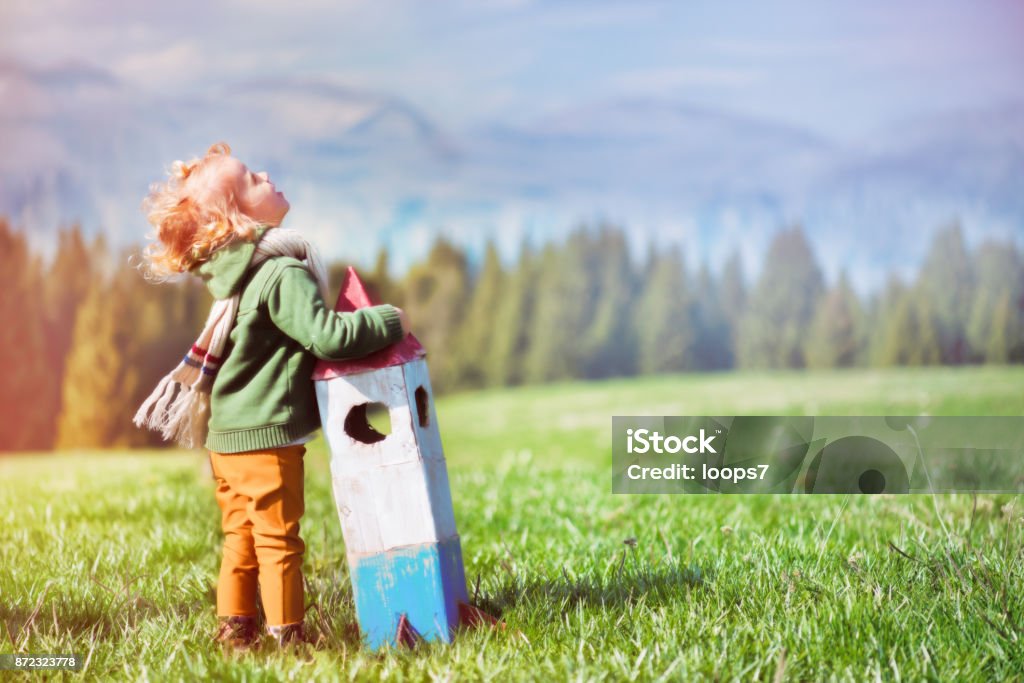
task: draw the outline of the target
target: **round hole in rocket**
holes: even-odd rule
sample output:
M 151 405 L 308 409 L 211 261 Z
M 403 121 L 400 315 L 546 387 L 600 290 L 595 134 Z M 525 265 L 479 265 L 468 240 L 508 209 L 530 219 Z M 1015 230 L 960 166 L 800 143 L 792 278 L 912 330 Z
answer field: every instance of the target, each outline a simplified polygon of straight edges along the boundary
M 425 428 L 429 426 L 429 398 L 424 386 L 419 386 L 414 392 L 417 414 L 420 427 Z
M 390 414 L 386 406 L 381 403 L 372 402 L 357 405 L 352 407 L 345 419 L 344 426 L 345 433 L 355 440 L 367 444 L 372 444 L 384 440 L 391 431 Z

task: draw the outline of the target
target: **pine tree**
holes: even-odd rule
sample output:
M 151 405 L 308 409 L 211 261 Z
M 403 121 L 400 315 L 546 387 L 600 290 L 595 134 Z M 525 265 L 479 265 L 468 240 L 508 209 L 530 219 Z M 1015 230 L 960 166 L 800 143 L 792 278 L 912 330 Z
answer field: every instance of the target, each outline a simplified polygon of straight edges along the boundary
M 562 313 L 569 305 L 578 306 L 583 297 L 568 291 L 562 291 L 561 284 L 566 278 L 562 271 L 563 267 L 571 267 L 564 261 L 560 248 L 548 243 L 539 254 L 536 270 L 536 297 L 533 303 L 533 311 L 527 348 L 523 361 L 523 381 L 529 383 L 543 382 L 548 380 L 570 377 L 573 371 L 558 359 L 559 347 L 567 343 L 569 335 L 554 336 L 550 332 L 568 325 L 567 321 L 561 320 Z M 578 268 L 572 277 L 581 277 L 582 268 Z
M 465 254 L 444 238 L 437 238 L 425 262 L 413 266 L 405 277 L 404 301 L 415 335 L 421 340 L 431 357 L 431 380 L 435 391 L 442 392 L 453 387 L 459 375 L 462 361 L 461 350 L 457 346 L 459 332 L 469 296 L 469 270 Z
M 638 364 L 641 372 L 647 374 L 667 372 L 678 372 L 694 369 L 696 337 L 694 326 L 695 315 L 693 298 L 687 280 L 685 264 L 677 246 L 648 254 L 646 271 L 648 275 L 639 301 L 635 310 L 634 324 L 638 338 Z
M 636 283 L 625 235 L 621 230 L 609 225 L 603 225 L 592 243 L 591 273 L 589 279 L 596 287 L 593 315 L 582 339 L 582 377 L 597 378 L 628 375 L 635 372 L 636 334 L 629 311 L 636 294 Z
M 730 315 L 723 303 L 725 292 L 720 289 L 705 262 L 699 271 L 696 282 L 693 311 L 694 315 L 693 323 L 695 334 L 694 365 L 695 369 L 708 370 L 718 370 L 733 366 L 734 360 Z
M 734 251 L 726 261 L 723 267 L 720 279 L 719 294 L 719 305 L 728 325 L 727 350 L 729 360 L 728 367 L 734 367 L 736 363 L 738 343 L 738 334 L 740 322 L 745 313 L 747 300 L 747 289 L 741 257 L 738 251 Z
M 805 351 L 808 367 L 817 368 L 851 367 L 857 364 L 861 357 L 864 342 L 863 335 L 863 312 L 859 302 L 848 281 L 844 271 L 835 286 L 822 298 L 810 330 Z
M 986 363 L 1004 364 L 1019 359 L 1018 354 L 1021 344 L 1021 327 L 1018 310 L 1009 288 L 1006 288 L 993 309 L 985 352 Z
M 549 245 L 542 252 L 537 279 L 537 296 L 535 301 L 528 349 L 524 364 L 526 381 L 535 383 L 580 377 L 584 368 L 584 350 L 581 343 L 594 311 L 596 287 L 592 280 L 593 269 L 589 267 L 590 251 L 589 236 L 582 227 L 572 233 L 565 244 L 560 247 Z
M 492 375 L 488 367 L 498 335 L 507 334 L 509 330 L 502 330 L 495 325 L 496 317 L 503 294 L 505 277 L 495 245 L 490 241 L 486 247 L 483 265 L 476 279 L 457 345 L 463 360 L 461 371 L 456 383 L 460 387 L 483 387 L 491 381 Z
M 390 275 L 390 256 L 386 247 L 381 247 L 377 255 L 371 278 L 381 303 L 389 303 L 399 307 L 403 306 L 403 291 Z
M 941 319 L 937 314 L 930 298 L 922 292 L 918 292 L 914 300 L 915 337 L 916 343 L 912 345 L 908 365 L 935 365 L 943 362 L 943 351 L 941 327 Z
M 516 385 L 525 382 L 525 360 L 530 343 L 530 331 L 533 326 L 533 317 L 537 292 L 537 267 L 536 258 L 525 240 L 521 246 L 517 262 L 513 270 L 505 276 L 506 284 L 494 315 L 494 335 L 486 365 L 487 373 L 486 382 L 488 386 Z
M 910 297 L 906 292 L 900 292 L 897 299 L 891 296 L 887 301 L 878 342 L 873 352 L 874 364 L 883 367 L 888 367 L 906 364 L 909 354 L 908 346 L 912 343 L 912 338 L 914 327 L 912 316 Z
M 750 298 L 740 325 L 738 350 L 739 364 L 745 368 L 801 367 L 805 365 L 804 342 L 823 290 L 823 277 L 801 227 L 797 227 L 777 233 L 769 248 L 764 267 Z
M 974 256 L 974 268 L 977 275 L 976 286 L 967 327 L 967 337 L 972 353 L 972 360 L 1000 363 L 1009 361 L 1009 353 L 1015 339 L 1020 343 L 1020 332 L 1012 329 L 995 330 L 995 318 L 1005 296 L 1010 310 L 998 312 L 1008 320 L 1016 316 L 1016 302 L 1024 299 L 1024 266 L 1014 243 L 986 242 L 977 249 Z M 999 349 L 993 358 L 990 352 L 993 339 L 1001 336 L 1006 343 L 1000 342 L 995 348 Z
M 921 295 L 929 301 L 929 308 L 933 311 L 943 362 L 956 364 L 966 362 L 971 359 L 971 350 L 968 345 L 966 330 L 975 288 L 975 274 L 959 223 L 954 223 L 936 233 L 920 273 L 918 284 Z
M 57 252 L 46 278 L 44 291 L 46 323 L 46 349 L 48 370 L 53 379 L 44 386 L 46 411 L 50 419 L 46 447 L 52 447 L 56 438 L 57 420 L 61 410 L 61 399 L 66 359 L 70 349 L 75 320 L 93 278 L 92 254 L 101 247 L 97 244 L 91 249 L 86 243 L 79 226 L 75 225 L 68 229 L 59 231 Z
M 4 275 L 4 285 L 0 290 L 0 318 L 5 322 L 0 328 L 0 408 L 3 417 L 0 421 L 0 450 L 40 449 L 47 447 L 51 440 L 49 412 L 53 408 L 47 403 L 46 386 L 57 380 L 47 364 L 45 334 L 42 271 L 39 261 L 31 256 L 23 236 L 13 231 L 5 220 L 0 219 L 0 267 Z
M 93 281 L 78 314 L 72 337 L 73 343 L 68 357 L 63 390 L 62 410 L 58 422 L 57 448 L 85 448 L 108 447 L 117 444 L 128 431 L 131 415 L 126 413 L 127 398 L 137 394 L 139 387 L 139 369 L 127 361 L 138 356 L 131 347 L 135 343 L 137 326 L 144 323 L 133 316 L 127 299 L 114 283 L 97 277 Z
M 889 331 L 897 307 L 902 299 L 906 294 L 906 286 L 898 276 L 891 275 L 884 290 L 875 297 L 870 307 L 867 357 L 870 364 L 876 366 L 888 366 L 894 364 L 892 350 L 889 348 L 892 342 Z
M 890 303 L 883 324 L 884 329 L 882 341 L 875 353 L 875 364 L 882 366 L 907 365 L 930 365 L 942 363 L 942 352 L 938 329 L 938 321 L 929 298 L 918 289 L 902 291 L 898 298 Z

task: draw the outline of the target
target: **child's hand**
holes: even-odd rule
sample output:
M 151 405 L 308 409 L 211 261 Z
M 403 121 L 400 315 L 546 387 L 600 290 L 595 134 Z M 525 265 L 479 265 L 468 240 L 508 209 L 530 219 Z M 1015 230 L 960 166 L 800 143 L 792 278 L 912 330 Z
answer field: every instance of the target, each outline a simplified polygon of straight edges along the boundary
M 398 313 L 400 319 L 402 331 L 404 337 L 410 333 L 411 329 L 408 317 L 405 311 L 401 308 L 395 307 Z

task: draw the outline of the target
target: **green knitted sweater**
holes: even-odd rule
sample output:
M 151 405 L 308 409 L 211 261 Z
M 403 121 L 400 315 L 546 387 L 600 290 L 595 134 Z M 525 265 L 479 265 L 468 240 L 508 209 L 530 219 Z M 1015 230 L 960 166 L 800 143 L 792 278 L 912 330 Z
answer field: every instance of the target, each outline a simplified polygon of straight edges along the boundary
M 256 246 L 249 242 L 240 242 L 220 249 L 192 271 L 202 279 L 215 299 L 227 298 L 240 291 L 239 309 L 211 393 L 207 449 L 221 453 L 236 453 L 278 447 L 308 434 L 321 425 L 311 374 L 317 358 L 332 360 L 360 357 L 403 339 L 398 311 L 391 305 L 374 306 L 351 313 L 335 313 L 325 304 L 313 277 L 299 260 L 288 257 L 271 257 L 253 269 L 248 269 Z

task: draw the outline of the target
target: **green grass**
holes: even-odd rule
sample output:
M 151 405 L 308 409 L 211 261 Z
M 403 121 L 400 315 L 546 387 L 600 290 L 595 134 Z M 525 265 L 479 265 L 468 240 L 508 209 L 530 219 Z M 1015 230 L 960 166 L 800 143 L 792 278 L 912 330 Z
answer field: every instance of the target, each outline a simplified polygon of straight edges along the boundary
M 319 439 L 307 454 L 306 572 L 311 630 L 325 640 L 310 660 L 265 651 L 228 659 L 212 646 L 220 534 L 211 481 L 199 453 L 78 453 L 0 457 L 0 652 L 77 652 L 89 658 L 85 678 L 144 680 L 283 680 L 412 679 L 641 680 L 707 678 L 745 680 L 800 680 L 1024 680 L 1024 563 L 1020 496 L 615 496 L 610 493 L 610 417 L 619 414 L 1024 414 L 1024 368 L 685 376 L 526 388 L 448 396 L 438 406 L 467 574 L 478 603 L 503 619 L 505 629 L 465 631 L 453 645 L 428 644 L 411 651 L 367 652 L 358 643 L 341 533 L 330 493 L 326 453 Z M 14 679 L 73 679 L 79 674 L 5 674 Z

